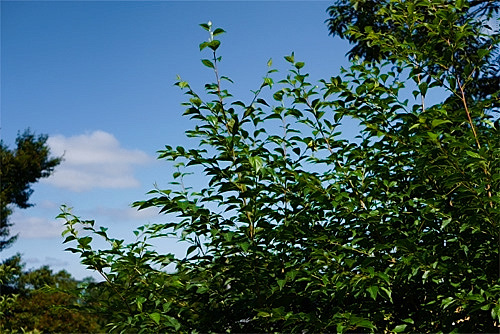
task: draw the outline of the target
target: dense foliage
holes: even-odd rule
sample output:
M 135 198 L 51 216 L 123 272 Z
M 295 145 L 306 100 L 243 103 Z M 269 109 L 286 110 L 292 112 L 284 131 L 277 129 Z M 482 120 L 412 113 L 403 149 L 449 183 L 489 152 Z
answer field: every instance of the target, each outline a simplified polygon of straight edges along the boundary
M 46 266 L 33 270 L 25 271 L 18 255 L 4 261 L 0 265 L 0 332 L 5 333 L 34 332 L 45 333 L 71 333 L 75 332 L 84 333 L 96 332 L 100 330 L 99 320 L 98 316 L 82 312 L 82 305 L 77 296 L 67 291 L 76 291 L 83 288 L 82 284 L 93 282 L 89 279 L 84 282 L 77 282 L 69 273 L 62 271 L 55 273 Z
M 465 88 L 470 98 L 483 98 L 497 91 L 500 84 L 500 46 L 495 42 L 498 38 L 498 14 L 500 10 L 500 2 L 489 0 L 442 0 L 431 2 L 413 1 L 405 4 L 406 13 L 399 10 L 397 2 L 387 0 L 337 0 L 327 10 L 331 18 L 327 20 L 330 34 L 346 39 L 354 45 L 348 53 L 351 60 L 358 57 L 371 62 L 378 62 L 388 60 L 393 62 L 406 56 L 406 60 L 414 63 L 413 67 L 424 67 L 427 73 L 437 75 L 446 66 L 449 77 L 460 76 L 476 55 L 483 59 L 473 65 L 480 66 L 480 70 L 469 71 L 469 79 Z M 443 29 L 449 29 L 446 25 L 446 21 L 452 21 L 456 28 L 479 32 L 477 34 L 456 32 L 459 38 L 453 46 Z M 436 40 L 432 43 L 428 43 L 430 37 L 441 36 L 441 41 Z M 382 40 L 372 43 L 374 36 L 382 37 Z M 443 58 L 443 52 L 454 52 L 453 56 L 449 53 Z M 484 33 L 489 33 L 491 38 L 485 38 Z M 413 50 L 418 50 L 418 60 L 416 55 Z M 444 11 L 436 12 L 441 8 L 446 8 Z M 429 11 L 429 2 L 433 8 Z M 498 102 L 493 101 L 498 108 Z M 484 48 L 489 52 L 483 53 Z
M 0 156 L 1 162 L 0 177 L 1 181 L 0 204 L 0 251 L 12 244 L 15 240 L 17 236 L 10 236 L 9 228 L 13 224 L 9 221 L 9 217 L 12 213 L 12 205 L 22 209 L 32 206 L 28 201 L 32 193 L 31 184 L 36 183 L 40 178 L 44 178 L 49 176 L 57 165 L 61 162 L 60 158 L 51 157 L 49 148 L 46 143 L 48 137 L 44 135 L 37 136 L 28 130 L 21 134 L 15 139 L 17 147 L 13 150 L 9 149 L 1 140 L 0 145 Z
M 392 0 L 372 13 L 390 26 L 390 35 L 365 26 L 362 31 L 346 19 L 343 33 L 384 55 L 386 61 L 364 60 L 354 56 L 351 68 L 318 84 L 309 82 L 304 63 L 296 60 L 293 54 L 285 57 L 291 69 L 283 80 L 273 80 L 275 70 L 269 70 L 251 102 L 238 101 L 227 88 L 232 81 L 218 72 L 221 29 L 203 23 L 211 38 L 199 46 L 213 57 L 201 61 L 215 72 L 215 82 L 206 84 L 204 96 L 180 79 L 176 84 L 188 94 L 185 115 L 197 122 L 187 135 L 198 139 L 201 146 L 192 148 L 166 146 L 159 158 L 171 161 L 177 169 L 169 188 L 152 190 L 152 198 L 135 204 L 140 208 L 159 207 L 166 223 L 145 225 L 134 232 L 138 241 L 130 244 L 108 237 L 106 229 L 76 217 L 67 209 L 59 216 L 66 219 L 66 241 L 74 244 L 70 251 L 80 254 L 83 264 L 101 273 L 105 280 L 99 287 L 108 293 L 95 309 L 109 318 L 108 330 L 151 332 L 167 331 L 202 332 L 388 332 L 497 332 L 500 319 L 499 243 L 500 133 L 498 121 L 500 87 L 481 95 L 470 89 L 479 78 L 487 77 L 499 35 L 484 27 L 486 20 L 469 14 L 467 1 Z M 189 245 L 185 259 L 159 253 L 149 244 L 154 238 L 177 236 Z M 343 120 L 354 117 L 360 124 L 360 136 L 350 141 L 339 137 Z M 103 237 L 110 245 L 109 249 L 92 249 L 92 237 Z M 206 183 L 190 187 L 191 173 L 205 176 Z M 471 48 L 471 41 L 481 41 L 483 47 Z M 166 266 L 175 264 L 175 272 L 168 273 Z

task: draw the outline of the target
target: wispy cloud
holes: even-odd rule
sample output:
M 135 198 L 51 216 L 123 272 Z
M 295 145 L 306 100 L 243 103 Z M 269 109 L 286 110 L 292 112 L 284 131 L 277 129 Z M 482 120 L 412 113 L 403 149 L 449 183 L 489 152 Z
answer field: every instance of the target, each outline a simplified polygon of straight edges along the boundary
M 64 260 L 52 257 L 46 257 L 42 259 L 35 257 L 29 257 L 22 260 L 28 265 L 33 266 L 37 266 L 46 265 L 50 267 L 64 267 L 68 266 L 68 262 Z
M 17 213 L 15 212 L 10 219 L 13 224 L 11 228 L 11 234 L 14 235 L 19 234 L 20 237 L 28 239 L 39 239 L 46 238 L 61 237 L 61 234 L 64 229 L 63 222 L 60 220 L 50 220 L 45 218 L 24 216 L 23 214 Z
M 65 228 L 63 219 L 50 219 L 38 216 L 28 216 L 23 212 L 15 211 L 10 219 L 13 224 L 10 229 L 11 235 L 19 235 L 20 238 L 27 239 L 36 239 L 61 238 L 61 234 Z M 140 210 L 130 207 L 121 208 L 105 207 L 98 207 L 89 211 L 87 215 L 96 219 L 97 223 L 106 220 L 117 222 L 133 222 L 141 225 L 153 221 L 158 218 L 158 213 L 159 209 L 155 208 L 151 208 Z M 82 226 L 77 226 L 78 230 Z
M 63 156 L 64 160 L 51 176 L 43 181 L 52 185 L 78 192 L 90 190 L 94 188 L 129 188 L 138 186 L 140 182 L 133 176 L 133 166 L 147 163 L 153 160 L 144 151 L 124 149 L 112 134 L 102 131 L 96 131 L 89 134 L 67 137 L 60 135 L 49 137 L 48 143 L 54 156 Z
M 130 207 L 121 209 L 121 208 L 100 207 L 92 210 L 92 214 L 96 216 L 109 218 L 118 221 L 133 221 L 137 222 L 146 223 L 159 217 L 159 208 L 149 208 L 141 210 L 137 210 L 137 208 Z

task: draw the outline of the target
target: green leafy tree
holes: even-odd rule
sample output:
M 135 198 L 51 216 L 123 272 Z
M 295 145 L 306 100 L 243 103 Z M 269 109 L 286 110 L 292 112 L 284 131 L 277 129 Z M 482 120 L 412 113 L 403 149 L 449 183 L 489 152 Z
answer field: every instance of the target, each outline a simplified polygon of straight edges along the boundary
M 488 332 L 497 331 L 500 318 L 499 244 L 500 134 L 498 124 L 499 87 L 481 96 L 470 89 L 485 73 L 498 42 L 498 35 L 487 30 L 483 18 L 469 15 L 469 2 L 403 1 L 391 0 L 382 7 L 374 7 L 374 17 L 391 26 L 391 34 L 369 29 L 360 32 L 347 20 L 345 28 L 352 40 L 373 48 L 386 57 L 384 62 L 354 58 L 350 69 L 342 69 L 342 75 L 311 84 L 303 64 L 292 55 L 285 57 L 291 68 L 285 78 L 276 82 L 271 68 L 249 102 L 238 101 L 226 88 L 233 82 L 218 71 L 221 28 L 213 29 L 211 23 L 201 25 L 210 35 L 199 47 L 212 55 L 201 62 L 214 71 L 216 81 L 205 85 L 205 94 L 199 94 L 181 78 L 176 84 L 188 94 L 185 115 L 197 122 L 187 135 L 199 139 L 200 146 L 193 148 L 165 146 L 159 157 L 171 161 L 177 170 L 169 187 L 152 190 L 153 197 L 135 204 L 138 208 L 157 207 L 165 217 L 166 223 L 146 225 L 134 232 L 138 241 L 128 244 L 108 236 L 105 228 L 96 228 L 94 221 L 82 220 L 65 208 L 60 217 L 66 219 L 65 241 L 76 245 L 67 250 L 80 254 L 83 264 L 103 274 L 107 300 L 99 304 L 109 313 L 109 330 L 223 332 Z M 149 243 L 155 238 L 175 236 L 188 243 L 187 254 L 183 259 L 157 253 Z M 339 138 L 343 118 L 354 118 L 360 122 L 360 134 L 353 142 Z M 103 237 L 111 246 L 107 249 L 93 249 L 93 237 Z M 190 186 L 191 173 L 206 175 L 206 184 Z M 470 40 L 480 38 L 486 46 L 471 52 Z M 437 102 L 427 99 L 433 90 L 445 97 Z M 263 89 L 270 89 L 272 99 L 264 99 Z M 171 274 L 165 269 L 173 262 L 177 269 Z
M 0 178 L 1 182 L 0 203 L 0 251 L 11 245 L 15 240 L 17 236 L 10 236 L 9 228 L 13 224 L 8 220 L 12 212 L 12 205 L 22 209 L 32 206 L 28 201 L 32 193 L 31 184 L 35 183 L 41 178 L 47 177 L 53 172 L 55 167 L 61 162 L 61 158 L 54 158 L 50 156 L 50 150 L 46 143 L 47 139 L 45 135 L 36 136 L 28 130 L 17 136 L 16 143 L 17 147 L 13 150 L 9 149 L 3 142 L 0 142 L 0 155 L 1 163 Z
M 483 60 L 479 63 L 482 69 L 469 73 L 472 77 L 467 86 L 468 96 L 483 98 L 495 92 L 500 85 L 500 48 L 495 42 L 498 38 L 498 14 L 500 10 L 500 2 L 489 0 L 450 0 L 430 2 L 426 1 L 412 1 L 404 3 L 406 13 L 393 10 L 396 2 L 391 0 L 337 0 L 327 10 L 330 16 L 328 23 L 330 34 L 346 39 L 354 45 L 348 54 L 351 59 L 359 57 L 371 62 L 379 62 L 385 60 L 394 61 L 404 56 L 401 46 L 408 46 L 405 52 L 420 51 L 420 66 L 424 66 L 429 73 L 438 73 L 443 65 L 440 60 L 446 61 L 450 74 L 461 75 L 452 71 L 463 72 L 463 66 L 468 66 L 469 56 L 484 52 L 480 50 L 488 49 L 488 53 L 480 55 Z M 447 28 L 441 25 L 446 21 L 453 21 L 457 29 L 474 29 L 478 34 L 461 34 L 460 40 L 455 40 L 461 46 L 448 44 L 450 40 L 442 39 L 440 43 L 428 43 L 428 38 L 439 36 Z M 384 36 L 384 40 L 400 47 L 394 49 L 372 42 L 374 36 Z M 444 9 L 440 14 L 447 12 L 448 17 L 438 16 L 436 14 L 439 8 Z M 442 52 L 455 52 L 455 58 L 448 55 L 443 59 Z M 429 30 L 433 31 L 434 36 L 429 36 Z M 409 61 L 413 55 L 407 54 Z M 485 32 L 491 35 L 485 37 Z M 453 8 L 453 12 L 446 9 Z
M 436 19 L 447 19 L 436 17 L 432 11 L 427 11 L 431 2 L 406 2 L 405 7 L 407 11 L 404 15 L 409 18 L 414 17 L 419 26 L 403 26 L 397 23 L 391 13 L 397 14 L 386 7 L 392 7 L 395 1 L 387 0 L 337 0 L 326 10 L 331 17 L 327 21 L 330 34 L 347 40 L 355 46 L 348 52 L 349 58 L 361 57 L 368 61 L 379 61 L 394 55 L 394 51 L 373 44 L 367 39 L 360 39 L 356 33 L 374 33 L 390 35 L 404 43 L 405 39 L 410 38 L 417 47 L 421 47 L 427 44 L 425 26 L 432 23 Z M 500 9 L 500 5 L 497 1 L 487 0 L 468 0 L 454 1 L 444 0 L 431 3 L 432 7 L 438 8 L 453 7 L 453 11 L 460 12 L 456 24 L 483 24 L 489 20 L 493 20 Z M 467 51 L 477 50 L 487 42 L 481 35 L 467 35 Z M 489 21 L 487 30 L 493 33 L 497 33 L 491 25 L 495 25 L 495 21 Z M 491 53 L 489 57 L 500 56 L 496 53 Z

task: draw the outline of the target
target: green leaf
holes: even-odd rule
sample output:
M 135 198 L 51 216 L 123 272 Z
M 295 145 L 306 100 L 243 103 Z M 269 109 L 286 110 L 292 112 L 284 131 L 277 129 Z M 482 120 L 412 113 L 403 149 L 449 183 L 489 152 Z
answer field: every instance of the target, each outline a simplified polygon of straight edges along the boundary
M 203 24 L 199 24 L 204 30 L 208 31 L 210 30 L 210 26 L 212 26 L 206 23 L 201 23 Z
M 263 165 L 263 159 L 257 156 L 252 156 L 248 158 L 250 164 L 257 174 L 260 171 Z
M 448 219 L 443 219 L 442 222 L 441 229 L 447 228 L 446 227 L 450 222 L 451 224 L 452 219 L 450 218 L 446 218 Z
M 181 89 L 184 88 L 188 87 L 188 83 L 184 81 L 180 81 L 175 84 L 178 85 Z
M 284 59 L 288 62 L 293 64 L 294 62 L 294 54 L 292 51 L 291 55 L 287 56 L 284 57 Z
M 453 123 L 449 120 L 444 120 L 438 119 L 434 119 L 431 124 L 433 128 L 443 124 L 449 123 Z
M 173 328 L 177 331 L 181 328 L 181 325 L 178 320 L 171 316 L 165 315 L 166 319 Z
M 500 321 L 500 305 L 496 304 L 491 310 L 491 317 L 497 321 L 497 322 Z
M 219 35 L 226 32 L 224 31 L 226 30 L 224 30 L 220 28 L 216 28 L 212 33 L 213 36 L 215 36 Z
M 443 308 L 444 309 L 448 308 L 452 303 L 453 305 L 454 299 L 453 297 L 448 297 L 444 299 L 443 299 L 441 303 L 441 305 Z
M 488 120 L 486 120 L 482 121 L 486 124 L 488 124 L 491 128 L 496 129 L 495 125 L 492 121 Z
M 268 318 L 266 317 L 271 317 L 272 315 L 271 313 L 264 311 L 259 311 L 257 314 L 256 318 L 257 316 L 257 318 L 261 317 Z
M 371 297 L 375 300 L 376 300 L 377 295 L 379 288 L 378 286 L 371 286 L 367 288 L 368 293 L 369 292 Z
M 199 247 L 196 245 L 193 245 L 189 246 L 186 252 L 186 256 L 187 256 L 196 250 Z
M 283 91 L 278 91 L 273 94 L 273 99 L 275 99 L 277 101 L 282 101 L 284 93 Z
M 402 325 L 397 325 L 392 331 L 397 333 L 402 332 L 406 329 L 407 325 L 405 324 L 400 324 Z
M 353 324 L 354 324 L 359 327 L 374 329 L 377 327 L 375 326 L 374 326 L 372 322 L 366 319 L 360 319 L 356 317 L 357 318 L 354 318 Z
M 267 86 L 271 87 L 273 86 L 273 82 L 272 78 L 268 77 L 265 77 L 264 80 L 264 85 Z
M 451 76 L 447 78 L 448 83 L 451 90 L 454 91 L 456 88 L 456 81 L 455 77 Z
M 63 243 L 67 243 L 68 242 L 76 239 L 76 237 L 72 235 L 68 235 L 70 236 L 66 237 L 64 241 L 63 242 Z
M 437 133 L 431 132 L 427 132 L 427 134 L 432 141 L 437 141 L 437 140 L 439 136 L 439 134 Z
M 248 242 L 243 242 L 239 244 L 239 245 L 244 252 L 247 252 L 250 245 Z
M 259 103 L 269 107 L 269 105 L 264 99 L 260 98 L 259 97 L 256 101 L 256 103 Z
M 388 284 L 390 283 L 390 279 L 388 275 L 386 273 L 382 272 L 378 272 L 377 275 L 378 276 L 381 278 Z
M 84 247 L 88 247 L 88 246 L 92 240 L 92 237 L 88 236 L 84 236 L 86 237 L 82 237 L 78 239 L 78 243 L 82 246 Z
M 221 76 L 221 80 L 225 80 L 231 83 L 234 83 L 233 80 L 226 76 Z
M 207 44 L 208 47 L 214 51 L 216 51 L 220 45 L 220 41 L 218 40 L 213 40 Z
M 154 312 L 155 313 L 150 313 L 149 315 L 152 320 L 158 325 L 159 325 L 160 321 L 160 317 L 161 317 L 160 313 Z
M 166 313 L 169 311 L 170 311 L 172 303 L 173 302 L 166 302 L 168 303 L 164 303 L 162 306 L 163 308 L 163 312 Z
M 423 96 L 425 96 L 428 88 L 428 84 L 425 82 L 423 82 L 419 84 L 419 88 L 420 92 Z
M 199 47 L 200 51 L 201 51 L 209 45 L 209 42 L 201 42 L 203 43 L 199 44 Z
M 475 152 L 470 151 L 466 151 L 465 153 L 470 156 L 474 158 L 481 159 L 483 159 L 482 156 Z
M 297 62 L 293 65 L 298 69 L 300 69 L 304 67 L 305 63 L 303 62 Z
M 140 296 L 136 298 L 136 302 L 138 310 L 141 312 L 142 312 L 142 305 L 146 300 L 146 298 L 142 296 Z
M 208 59 L 203 59 L 201 60 L 204 65 L 210 68 L 215 68 L 214 64 Z
M 392 298 L 392 291 L 384 287 L 380 287 L 381 290 L 385 292 L 392 304 L 393 301 Z

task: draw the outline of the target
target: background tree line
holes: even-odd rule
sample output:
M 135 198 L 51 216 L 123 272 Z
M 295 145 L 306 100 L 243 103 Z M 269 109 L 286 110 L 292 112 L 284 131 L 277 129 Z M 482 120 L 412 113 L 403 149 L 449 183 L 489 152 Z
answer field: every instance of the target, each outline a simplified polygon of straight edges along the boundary
M 68 273 L 64 271 L 53 273 L 50 268 L 46 266 L 33 270 L 25 270 L 20 254 L 3 260 L 0 264 L 0 332 L 4 333 L 31 332 L 96 332 L 100 330 L 97 316 L 91 315 L 74 306 L 79 304 L 78 297 L 67 291 L 78 291 L 83 282 L 78 282 Z M 34 205 L 28 202 L 30 197 L 33 192 L 32 185 L 42 178 L 48 177 L 63 159 L 59 157 L 51 157 L 46 135 L 34 135 L 29 129 L 17 136 L 15 149 L 11 149 L 1 141 L 0 146 L 1 167 L 0 176 L 1 185 L 0 200 L 0 253 L 15 242 L 17 235 L 11 235 L 9 228 L 16 223 L 9 220 L 14 208 L 24 209 Z

